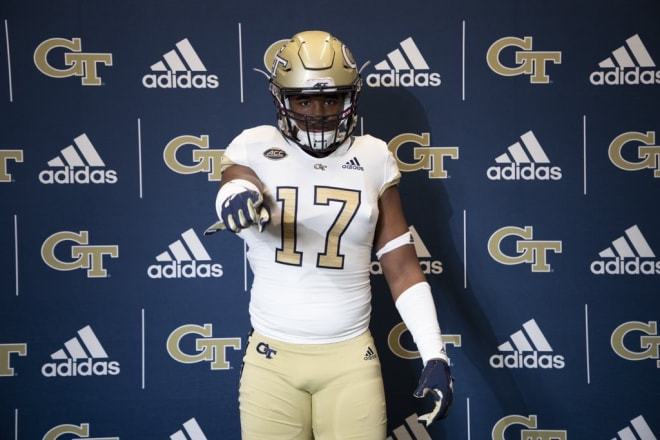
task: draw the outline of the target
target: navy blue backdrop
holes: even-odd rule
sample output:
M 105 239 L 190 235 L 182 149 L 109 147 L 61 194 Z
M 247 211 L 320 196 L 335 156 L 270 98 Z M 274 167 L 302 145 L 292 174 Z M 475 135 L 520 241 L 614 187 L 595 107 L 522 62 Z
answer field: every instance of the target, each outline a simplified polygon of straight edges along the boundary
M 337 1 L 332 3 L 184 0 L 97 2 L 74 0 L 4 0 L 0 6 L 0 439 L 239 439 L 237 381 L 249 326 L 247 310 L 251 277 L 242 241 L 228 232 L 204 237 L 203 230 L 214 221 L 219 159 L 227 143 L 245 127 L 274 122 L 275 114 L 264 77 L 257 73 L 268 45 L 302 30 L 327 29 L 348 45 L 365 70 L 358 131 L 385 139 L 398 161 L 403 175 L 401 191 L 422 266 L 431 282 L 456 381 L 456 398 L 449 418 L 426 429 L 414 421 L 431 403 L 411 398 L 422 364 L 393 305 L 375 258 L 373 264 L 373 328 L 383 366 L 388 403 L 388 435 L 392 439 L 544 440 L 583 439 L 654 440 L 660 433 L 660 332 L 660 230 L 658 224 L 660 185 L 660 31 L 660 4 L 655 0 L 609 1 Z

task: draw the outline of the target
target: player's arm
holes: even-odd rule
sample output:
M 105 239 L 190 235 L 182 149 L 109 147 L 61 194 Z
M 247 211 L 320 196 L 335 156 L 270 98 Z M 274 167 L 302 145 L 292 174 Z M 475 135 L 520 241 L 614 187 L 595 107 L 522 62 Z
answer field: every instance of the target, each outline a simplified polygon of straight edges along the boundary
M 254 224 L 258 225 L 260 232 L 270 220 L 270 214 L 268 209 L 263 203 L 263 185 L 257 175 L 250 167 L 233 164 L 223 169 L 221 185 L 216 198 L 216 211 L 220 221 L 209 228 L 206 232 L 208 234 L 221 229 L 227 229 L 233 232 L 237 232 Z
M 449 366 L 449 361 L 444 349 L 435 306 L 430 287 L 420 266 L 403 212 L 398 187 L 392 186 L 383 193 L 379 201 L 379 219 L 377 225 L 374 246 L 397 309 L 408 329 L 411 333 L 423 360 L 424 368 L 414 396 L 420 398 L 431 392 L 435 401 L 435 405 L 432 411 L 419 417 L 419 421 L 429 425 L 435 420 L 446 416 L 453 399 L 453 380 Z

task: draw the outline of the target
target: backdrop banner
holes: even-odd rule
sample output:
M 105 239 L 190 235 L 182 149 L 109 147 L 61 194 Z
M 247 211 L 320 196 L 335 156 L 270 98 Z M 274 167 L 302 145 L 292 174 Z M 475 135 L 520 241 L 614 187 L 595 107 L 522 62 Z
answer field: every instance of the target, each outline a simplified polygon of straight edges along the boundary
M 357 134 L 370 134 L 386 141 L 402 172 L 400 190 L 419 260 L 431 285 L 456 384 L 453 406 L 447 419 L 425 428 L 415 418 L 431 408 L 432 401 L 411 396 L 423 367 L 417 350 L 393 303 L 376 256 L 372 258 L 373 309 L 372 328 L 385 379 L 389 440 L 449 439 L 454 440 L 654 440 L 660 437 L 660 110 L 660 4 L 657 0 L 455 1 L 337 1 L 332 3 L 194 0 L 88 1 L 78 0 L 2 0 L 0 12 L 0 440 L 131 439 L 239 439 L 238 381 L 250 326 L 248 310 L 252 277 L 243 241 L 228 231 L 206 236 L 203 230 L 216 220 L 215 201 L 224 149 L 244 128 L 276 122 L 275 108 L 262 73 L 266 48 L 302 30 L 329 30 L 350 48 L 363 70 Z

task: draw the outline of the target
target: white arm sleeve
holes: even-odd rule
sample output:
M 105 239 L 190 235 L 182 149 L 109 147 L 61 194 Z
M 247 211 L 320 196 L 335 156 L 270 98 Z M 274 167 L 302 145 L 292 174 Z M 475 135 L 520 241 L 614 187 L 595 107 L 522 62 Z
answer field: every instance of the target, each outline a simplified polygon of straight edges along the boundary
M 442 359 L 449 363 L 441 337 L 441 333 L 437 317 L 436 310 L 430 286 L 427 282 L 421 282 L 411 286 L 402 293 L 397 299 L 395 304 L 399 313 L 411 334 L 416 344 L 424 365 L 431 359 Z

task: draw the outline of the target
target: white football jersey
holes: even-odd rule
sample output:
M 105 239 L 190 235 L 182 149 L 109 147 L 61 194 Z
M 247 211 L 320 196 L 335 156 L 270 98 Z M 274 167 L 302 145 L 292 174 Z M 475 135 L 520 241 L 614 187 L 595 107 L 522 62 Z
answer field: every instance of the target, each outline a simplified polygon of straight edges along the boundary
M 247 242 L 249 262 L 254 275 L 249 309 L 253 328 L 266 336 L 292 343 L 329 343 L 348 339 L 363 333 L 368 328 L 371 310 L 370 266 L 375 229 L 378 216 L 378 200 L 383 191 L 400 180 L 400 175 L 395 159 L 383 141 L 368 135 L 353 137 L 328 156 L 321 158 L 312 157 L 286 138 L 273 126 L 260 126 L 243 131 L 225 150 L 223 165 L 238 164 L 250 167 L 259 177 L 264 185 L 264 203 L 270 208 L 271 220 L 261 233 L 256 226 L 242 230 L 239 235 Z

